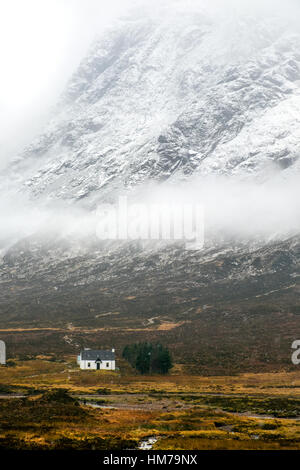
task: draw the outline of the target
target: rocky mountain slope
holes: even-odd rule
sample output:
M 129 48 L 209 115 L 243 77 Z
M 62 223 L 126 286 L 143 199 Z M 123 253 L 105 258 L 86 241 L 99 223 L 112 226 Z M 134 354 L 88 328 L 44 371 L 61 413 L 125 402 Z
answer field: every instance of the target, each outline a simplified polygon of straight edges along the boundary
M 252 249 L 245 245 L 234 246 L 230 245 L 199 251 L 186 251 L 181 244 L 146 249 L 142 246 L 132 243 L 108 248 L 95 241 L 82 249 L 70 251 L 70 243 L 57 239 L 42 240 L 30 238 L 14 246 L 3 258 L 0 281 L 1 291 L 1 309 L 9 324 L 28 323 L 32 325 L 38 318 L 40 324 L 50 326 L 55 317 L 55 322 L 64 325 L 70 320 L 78 324 L 104 325 L 133 323 L 137 325 L 140 321 L 156 316 L 161 319 L 190 319 L 207 304 L 216 307 L 225 303 L 255 302 L 259 303 L 290 294 L 290 300 L 285 306 L 296 305 L 300 286 L 299 282 L 300 272 L 299 268 L 300 246 L 298 237 L 282 242 L 275 242 Z M 117 318 L 109 315 L 117 311 Z
M 175 11 L 165 16 L 133 17 L 121 20 L 99 38 L 72 78 L 44 133 L 15 161 L 9 175 L 23 191 L 27 190 L 34 197 L 82 202 L 90 207 L 96 201 L 125 187 L 134 187 L 150 178 L 162 181 L 169 178 L 186 177 L 194 173 L 205 174 L 268 174 L 271 167 L 287 171 L 298 171 L 299 144 L 300 72 L 300 34 L 277 16 L 267 18 L 248 15 L 217 17 L 206 12 L 179 13 Z
M 203 175 L 220 175 L 256 181 L 262 186 L 275 175 L 286 185 L 299 174 L 300 108 L 300 34 L 279 17 L 213 15 L 206 11 L 188 13 L 125 17 L 101 35 L 70 81 L 45 130 L 0 176 L 2 194 L 16 194 L 37 208 L 58 204 L 71 212 L 77 207 L 90 213 L 100 201 L 111 201 L 124 191 L 143 187 L 149 181 L 191 184 L 191 179 Z M 189 251 L 179 244 L 146 246 L 134 243 L 106 244 L 92 237 L 72 237 L 57 233 L 51 237 L 52 225 L 47 236 L 34 233 L 25 238 L 16 234 L 17 242 L 4 252 L 0 267 L 0 313 L 2 325 L 10 327 L 68 325 L 105 328 L 114 328 L 129 338 L 133 330 L 161 333 L 169 324 L 176 337 L 168 340 L 175 350 L 185 351 L 192 334 L 192 325 L 198 325 L 197 338 L 193 337 L 194 346 L 204 341 L 208 330 L 216 342 L 222 338 L 222 320 L 226 321 L 227 333 L 236 327 L 236 338 L 227 344 L 241 350 L 250 315 L 261 314 L 259 331 L 253 338 L 252 351 L 258 344 L 265 356 L 264 342 L 270 325 L 280 327 L 283 318 L 288 340 L 295 329 L 299 307 L 299 235 L 276 238 L 272 232 L 268 240 L 236 238 L 230 233 L 214 243 L 212 237 L 201 251 Z M 219 351 L 210 354 L 208 343 L 200 354 L 208 354 L 208 368 Z M 243 338 L 238 336 L 239 324 L 244 325 Z M 213 325 L 217 325 L 218 333 L 214 336 Z

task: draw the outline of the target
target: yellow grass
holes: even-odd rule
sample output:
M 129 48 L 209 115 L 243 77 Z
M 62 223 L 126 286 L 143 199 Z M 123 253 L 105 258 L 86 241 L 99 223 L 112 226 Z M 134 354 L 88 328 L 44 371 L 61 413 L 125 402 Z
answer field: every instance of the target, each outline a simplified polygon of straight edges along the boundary
M 73 357 L 65 357 L 63 362 L 52 362 L 48 356 L 40 356 L 36 360 L 24 361 L 17 361 L 14 367 L 0 367 L 0 385 L 15 387 L 14 391 L 23 390 L 27 387 L 29 391 L 63 388 L 74 394 L 84 394 L 85 398 L 107 389 L 108 394 L 100 396 L 105 405 L 113 406 L 117 409 L 97 409 L 81 405 L 88 413 L 87 417 L 79 421 L 65 420 L 61 419 L 51 423 L 50 429 L 41 412 L 41 422 L 22 424 L 22 413 L 19 417 L 20 427 L 14 422 L 11 429 L 6 431 L 0 428 L 0 437 L 13 436 L 42 448 L 62 438 L 67 438 L 77 443 L 81 440 L 96 437 L 110 440 L 116 438 L 129 439 L 137 442 L 148 436 L 158 436 L 157 449 L 300 449 L 300 421 L 292 419 L 284 419 L 248 416 L 230 412 L 225 412 L 213 407 L 183 400 L 184 396 L 202 394 L 211 394 L 215 396 L 246 397 L 262 400 L 272 397 L 290 397 L 295 399 L 300 397 L 300 376 L 298 372 L 267 374 L 245 374 L 233 377 L 212 377 L 188 376 L 181 373 L 181 367 L 178 363 L 174 369 L 174 375 L 164 376 L 152 376 L 124 375 L 120 372 L 80 371 Z M 37 400 L 36 395 L 28 400 Z
M 88 392 L 107 384 L 112 391 L 127 393 L 147 393 L 152 390 L 164 392 L 189 393 L 218 393 L 277 396 L 276 395 L 284 396 L 291 395 L 295 397 L 300 397 L 300 372 L 267 373 L 259 374 L 244 374 L 232 377 L 222 376 L 213 377 L 191 376 L 180 374 L 181 366 L 177 364 L 174 369 L 179 375 L 159 376 L 141 376 L 137 375 L 131 376 L 125 376 L 118 372 L 90 371 L 80 371 L 73 357 L 66 357 L 64 362 L 51 362 L 44 356 L 36 360 L 26 361 L 18 361 L 15 367 L 0 367 L 0 384 L 42 387 L 60 386 L 71 390 L 82 390 Z

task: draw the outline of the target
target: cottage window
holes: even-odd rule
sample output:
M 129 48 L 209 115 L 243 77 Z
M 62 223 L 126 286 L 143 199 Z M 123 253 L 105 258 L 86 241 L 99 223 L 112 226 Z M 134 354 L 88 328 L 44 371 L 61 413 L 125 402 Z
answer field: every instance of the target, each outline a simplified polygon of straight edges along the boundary
M 88 364 L 88 367 L 90 367 L 90 361 Z
M 109 366 L 109 362 L 107 362 L 106 365 L 107 369 Z

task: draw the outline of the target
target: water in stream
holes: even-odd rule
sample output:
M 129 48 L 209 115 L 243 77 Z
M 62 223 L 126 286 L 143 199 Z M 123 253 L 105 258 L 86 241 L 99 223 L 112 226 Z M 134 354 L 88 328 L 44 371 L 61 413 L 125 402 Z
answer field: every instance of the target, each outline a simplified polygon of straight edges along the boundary
M 149 437 L 142 441 L 141 442 L 139 445 L 138 449 L 141 450 L 151 450 L 158 439 L 156 437 L 152 436 L 153 437 Z

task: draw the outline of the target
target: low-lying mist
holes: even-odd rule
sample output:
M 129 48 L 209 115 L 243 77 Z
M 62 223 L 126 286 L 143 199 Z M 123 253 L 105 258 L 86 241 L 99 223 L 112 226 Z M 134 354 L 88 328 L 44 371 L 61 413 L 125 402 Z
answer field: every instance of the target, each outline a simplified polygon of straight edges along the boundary
M 205 244 L 210 245 L 212 241 L 221 243 L 226 240 L 251 242 L 256 240 L 266 242 L 277 239 L 283 239 L 300 233 L 300 189 L 298 181 L 298 175 L 285 177 L 278 173 L 271 181 L 259 182 L 252 179 L 243 180 L 237 177 L 194 177 L 182 182 L 172 181 L 160 184 L 152 182 L 133 191 L 123 192 L 120 196 L 127 197 L 128 205 L 138 204 L 148 211 L 153 206 L 168 207 L 180 211 L 183 205 L 196 206 L 204 206 L 204 219 Z M 81 242 L 86 247 L 86 240 L 95 240 L 100 227 L 105 221 L 101 218 L 99 208 L 103 207 L 100 203 L 97 209 L 89 210 L 77 204 L 67 206 L 60 202 L 40 202 L 8 197 L 2 199 L 0 206 L 1 234 L 2 254 L 18 240 L 38 234 L 42 238 L 60 237 L 65 242 Z M 137 216 L 137 220 L 128 220 L 139 227 L 138 233 L 144 234 L 143 218 Z M 116 197 L 115 208 L 120 203 Z

